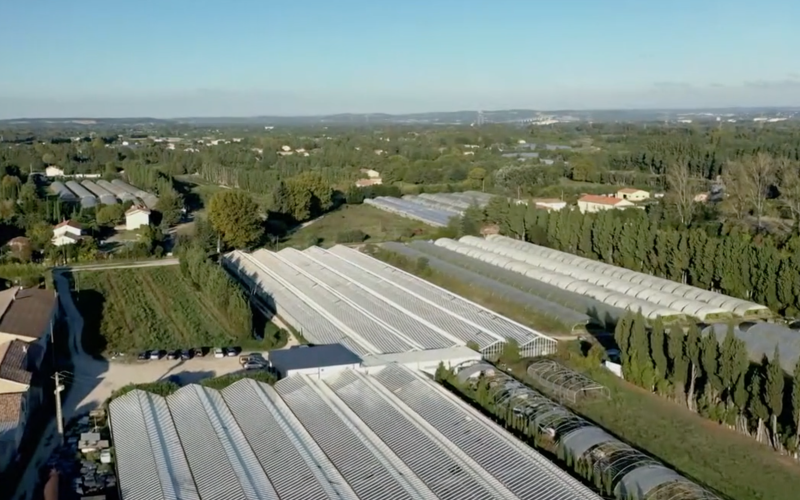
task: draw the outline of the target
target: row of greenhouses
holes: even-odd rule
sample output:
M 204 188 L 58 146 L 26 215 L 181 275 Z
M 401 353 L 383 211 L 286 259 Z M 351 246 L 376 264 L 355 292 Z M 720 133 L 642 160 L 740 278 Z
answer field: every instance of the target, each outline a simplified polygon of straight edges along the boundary
M 462 237 L 459 241 L 444 238 L 436 241 L 435 246 L 494 267 L 507 273 L 512 272 L 531 279 L 535 282 L 592 299 L 612 308 L 612 315 L 617 317 L 620 310 L 640 311 L 647 318 L 679 319 L 689 317 L 702 321 L 712 321 L 735 317 L 753 317 L 768 311 L 767 307 L 739 299 L 627 270 L 520 241 L 493 234 L 485 239 L 471 236 Z M 480 273 L 492 275 L 485 266 Z M 465 261 L 454 263 L 464 267 Z M 580 312 L 581 307 L 571 306 Z

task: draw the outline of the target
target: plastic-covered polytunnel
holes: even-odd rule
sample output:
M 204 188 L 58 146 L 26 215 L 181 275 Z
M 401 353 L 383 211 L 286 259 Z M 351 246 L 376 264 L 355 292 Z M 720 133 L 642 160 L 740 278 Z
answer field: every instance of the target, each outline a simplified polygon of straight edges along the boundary
M 557 454 L 569 464 L 582 464 L 580 469 L 591 471 L 591 479 L 600 487 L 615 498 L 639 500 L 721 500 L 717 496 L 640 451 L 623 442 L 540 393 L 521 383 L 490 364 L 480 361 L 462 365 L 456 375 L 461 384 L 473 380 L 478 380 L 481 376 L 488 380 L 488 393 L 495 407 L 505 407 L 518 418 L 522 418 L 535 426 L 536 432 L 549 437 L 557 446 Z
M 490 235 L 485 241 L 505 247 L 519 250 L 530 256 L 543 259 L 576 269 L 583 270 L 646 287 L 656 291 L 667 293 L 694 303 L 697 313 L 692 314 L 688 308 L 682 312 L 703 319 L 719 319 L 719 311 L 738 316 L 756 316 L 769 314 L 769 309 L 765 306 L 749 301 L 732 297 L 639 272 L 633 271 L 560 251 L 498 235 Z
M 586 314 L 602 325 L 613 328 L 617 321 L 625 315 L 625 310 L 610 305 L 588 296 L 568 291 L 521 274 L 435 244 L 430 242 L 417 240 L 409 243 L 410 247 L 423 253 L 427 256 L 434 257 L 467 270 L 477 273 L 531 294 L 562 305 L 573 310 Z
M 559 288 L 563 290 L 591 297 L 603 303 L 619 309 L 627 310 L 640 311 L 646 318 L 653 319 L 660 317 L 667 319 L 679 319 L 684 317 L 683 313 L 618 291 L 609 289 L 599 284 L 586 281 L 520 260 L 514 258 L 515 253 L 504 255 L 492 251 L 492 246 L 482 244 L 485 240 L 478 238 L 466 237 L 459 241 L 442 238 L 436 241 L 436 245 L 514 272 Z M 475 241 L 474 245 L 467 245 L 464 241 Z
M 386 249 L 408 258 L 415 259 L 424 258 L 428 260 L 428 265 L 435 270 L 445 273 L 482 290 L 487 291 L 506 300 L 520 305 L 533 311 L 537 314 L 551 319 L 562 325 L 567 331 L 573 331 L 586 325 L 594 320 L 587 315 L 500 282 L 429 255 L 401 243 L 389 242 L 382 245 Z

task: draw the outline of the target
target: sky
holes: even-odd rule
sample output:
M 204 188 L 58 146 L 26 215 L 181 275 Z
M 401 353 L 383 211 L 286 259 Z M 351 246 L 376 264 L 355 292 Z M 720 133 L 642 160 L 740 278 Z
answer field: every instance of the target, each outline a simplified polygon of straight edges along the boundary
M 608 109 L 755 106 L 800 106 L 800 2 L 787 0 L 281 0 L 139 0 L 135 2 L 38 0 L 1 2 L 0 11 L 0 118 L 41 117 L 158 117 L 301 115 L 340 113 L 404 113 L 485 109 Z

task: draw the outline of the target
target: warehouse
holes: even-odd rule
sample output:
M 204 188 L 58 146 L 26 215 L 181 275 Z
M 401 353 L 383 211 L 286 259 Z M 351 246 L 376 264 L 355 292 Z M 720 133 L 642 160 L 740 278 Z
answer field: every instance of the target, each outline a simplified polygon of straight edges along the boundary
M 314 344 L 340 343 L 361 356 L 443 349 L 475 343 L 482 353 L 490 356 L 500 354 L 508 338 L 516 341 L 524 355 L 531 356 L 555 352 L 557 342 L 552 338 L 500 315 L 430 283 L 347 247 L 336 246 L 329 250 L 313 247 L 303 251 L 288 248 L 277 252 L 259 250 L 251 254 L 235 251 L 223 257 L 223 264 L 258 296 L 273 311 L 284 321 Z
M 110 427 L 117 461 L 118 483 L 122 500 L 201 499 L 260 499 L 302 500 L 317 499 L 366 500 L 406 499 L 477 500 L 504 499 L 597 500 L 601 498 L 528 446 L 523 445 L 491 420 L 418 372 L 393 364 L 368 375 L 349 369 L 320 380 L 301 375 L 282 380 L 271 386 L 245 378 L 220 391 L 196 385 L 185 386 L 166 398 L 134 389 L 109 404 Z
M 271 351 L 268 356 L 271 367 L 279 377 L 284 378 L 293 376 L 304 375 L 314 378 L 321 378 L 335 372 L 350 369 L 358 369 L 362 361 L 360 357 L 340 344 L 325 344 L 309 346 L 305 345 L 295 346 L 289 349 L 282 349 Z

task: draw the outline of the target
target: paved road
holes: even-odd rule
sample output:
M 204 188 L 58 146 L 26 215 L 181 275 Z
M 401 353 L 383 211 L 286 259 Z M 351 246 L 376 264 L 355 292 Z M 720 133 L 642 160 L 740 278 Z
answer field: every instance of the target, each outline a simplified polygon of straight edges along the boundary
M 59 272 L 54 272 L 54 280 L 70 338 L 69 345 L 74 368 L 73 384 L 62 405 L 65 422 L 78 415 L 82 415 L 99 406 L 117 389 L 131 383 L 151 382 L 177 375 L 181 383 L 191 383 L 207 377 L 224 375 L 241 369 L 237 357 L 218 359 L 211 356 L 189 360 L 167 360 L 143 362 L 125 362 L 98 360 L 85 353 L 81 344 L 81 334 L 83 327 L 83 320 L 73 301 L 68 280 Z M 39 472 L 59 443 L 56 424 L 54 418 L 44 432 L 37 449 L 17 487 L 14 500 L 30 500 L 39 479 Z M 149 267 L 161 265 L 171 265 L 168 260 L 129 264 L 120 267 Z M 81 270 L 90 270 L 84 266 Z

